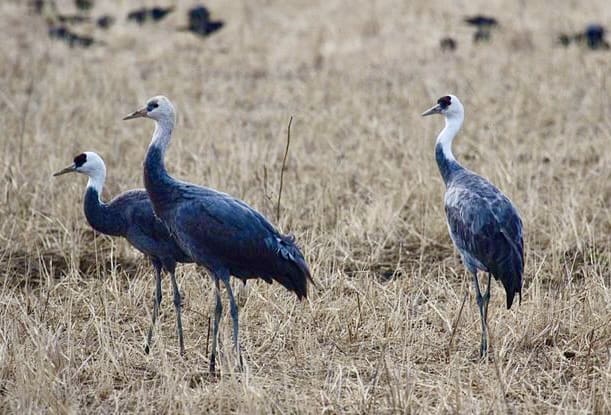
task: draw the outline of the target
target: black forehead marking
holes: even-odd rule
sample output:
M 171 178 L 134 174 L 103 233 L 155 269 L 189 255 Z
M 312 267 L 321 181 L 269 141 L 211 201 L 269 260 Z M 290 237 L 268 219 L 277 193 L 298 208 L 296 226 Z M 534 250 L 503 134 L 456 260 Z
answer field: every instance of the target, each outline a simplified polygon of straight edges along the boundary
M 439 98 L 437 102 L 439 102 L 438 103 L 442 109 L 445 109 L 451 105 L 451 97 L 450 96 L 446 96 Z
M 80 167 L 87 161 L 87 157 L 85 153 L 82 153 L 80 154 L 74 158 L 74 162 L 76 167 Z

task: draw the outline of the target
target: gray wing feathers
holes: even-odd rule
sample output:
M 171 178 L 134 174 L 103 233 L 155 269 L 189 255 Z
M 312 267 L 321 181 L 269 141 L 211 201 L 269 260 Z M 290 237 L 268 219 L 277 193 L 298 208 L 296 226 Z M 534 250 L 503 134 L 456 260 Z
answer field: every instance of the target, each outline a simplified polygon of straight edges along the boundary
M 291 237 L 282 235 L 260 214 L 243 202 L 228 195 L 208 189 L 195 188 L 193 197 L 185 197 L 169 217 L 170 227 L 174 229 L 182 247 L 190 252 L 193 258 L 198 258 L 208 269 L 225 269 L 236 277 L 244 279 L 260 277 L 269 283 L 274 279 L 301 298 L 307 296 L 307 281 L 311 276 L 302 254 Z
M 129 225 L 127 232 L 126 237 L 131 244 L 146 255 L 157 257 L 161 259 L 170 258 L 182 263 L 192 262 L 188 256 L 182 251 L 176 242 L 172 237 L 168 229 L 154 213 L 151 201 L 144 189 L 133 189 L 115 197 L 109 204 L 113 208 L 117 215 L 121 214 Z
M 451 183 L 445 195 L 445 207 L 450 233 L 454 242 L 470 270 L 479 269 L 490 273 L 502 282 L 507 294 L 507 307 L 510 308 L 516 293 L 521 296 L 523 267 L 524 261 L 523 250 L 522 224 L 517 212 L 509 199 L 493 186 L 482 178 L 463 177 L 464 183 Z

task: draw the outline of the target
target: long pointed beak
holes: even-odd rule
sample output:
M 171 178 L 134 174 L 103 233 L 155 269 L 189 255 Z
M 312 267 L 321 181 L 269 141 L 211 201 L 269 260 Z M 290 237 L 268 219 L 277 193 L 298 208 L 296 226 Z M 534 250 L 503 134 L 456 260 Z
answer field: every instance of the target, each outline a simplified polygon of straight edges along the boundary
M 68 173 L 75 172 L 76 170 L 76 166 L 77 165 L 73 164 L 69 166 L 68 166 L 61 170 L 54 173 L 53 174 L 54 178 L 56 176 L 59 176 Z
M 426 116 L 440 113 L 441 112 L 441 108 L 439 104 L 437 104 L 421 114 L 421 116 Z
M 145 117 L 147 116 L 147 111 L 146 107 L 144 107 L 124 117 L 123 120 L 128 120 L 136 118 Z

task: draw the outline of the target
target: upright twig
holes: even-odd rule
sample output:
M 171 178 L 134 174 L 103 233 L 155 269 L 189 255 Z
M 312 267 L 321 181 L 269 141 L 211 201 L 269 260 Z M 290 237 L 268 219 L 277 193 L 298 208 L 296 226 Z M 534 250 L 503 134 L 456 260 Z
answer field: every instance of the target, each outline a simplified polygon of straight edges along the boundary
M 208 325 L 206 341 L 206 356 L 209 356 L 209 346 L 211 323 L 211 319 L 212 318 L 208 317 Z
M 30 105 L 34 91 L 35 76 L 33 74 L 26 90 L 26 100 L 22 109 L 19 137 L 18 161 L 19 167 L 22 164 L 23 146 L 25 131 L 29 115 Z
M 458 315 L 453 325 L 450 339 L 447 348 L 446 353 L 446 357 L 448 363 L 450 360 L 450 356 L 453 342 L 458 326 L 462 313 L 466 300 L 468 296 L 468 289 L 465 293 Z
M 281 198 L 283 186 L 283 179 L 290 143 L 290 132 L 293 116 L 291 116 L 288 123 L 287 132 L 287 139 L 285 151 L 281 169 L 280 174 L 280 182 L 279 187 L 277 204 L 276 211 L 276 217 L 278 222 L 280 219 L 280 214 Z

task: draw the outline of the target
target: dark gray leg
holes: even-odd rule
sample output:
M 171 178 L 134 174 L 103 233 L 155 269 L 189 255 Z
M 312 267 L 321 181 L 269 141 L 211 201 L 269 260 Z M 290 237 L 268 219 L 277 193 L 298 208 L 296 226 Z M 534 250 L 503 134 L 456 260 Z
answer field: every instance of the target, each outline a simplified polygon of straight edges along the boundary
M 486 292 L 484 296 L 485 306 L 485 313 L 487 319 L 487 314 L 488 306 L 490 298 L 491 288 L 491 273 L 488 273 L 488 284 Z
M 238 309 L 231 286 L 229 276 L 227 276 L 222 280 L 227 290 L 230 303 L 230 311 L 232 319 L 233 325 L 233 341 L 234 349 L 238 357 L 240 369 L 242 368 L 242 362 L 240 350 L 239 345 L 239 318 Z
M 486 291 L 486 292 L 483 297 L 484 309 L 483 311 L 485 327 L 486 327 L 485 333 L 486 337 L 486 347 L 484 352 L 486 352 L 483 354 L 487 354 L 488 348 L 488 327 L 487 323 L 488 311 L 488 307 L 490 299 L 491 285 L 491 275 L 492 274 L 488 273 L 488 285 Z
M 184 357 L 185 351 L 184 349 L 183 332 L 181 316 L 181 297 L 179 287 L 176 280 L 175 271 L 175 263 L 173 264 L 167 264 L 166 266 L 169 272 L 171 277 L 171 281 L 173 289 L 173 300 L 175 308 L 176 314 L 177 333 L 179 342 L 180 355 Z
M 215 309 L 215 317 L 213 325 L 212 352 L 211 352 L 209 369 L 211 374 L 215 374 L 215 363 L 217 351 L 217 342 L 219 326 L 223 308 L 220 295 L 220 290 L 219 281 L 215 275 L 215 302 L 216 300 Z
M 145 353 L 149 354 L 153 333 L 154 328 L 158 316 L 160 304 L 162 299 L 161 274 L 162 270 L 162 266 L 161 262 L 157 259 L 151 259 L 151 261 L 155 270 L 156 278 L 156 287 L 155 291 L 153 311 L 152 316 L 152 323 L 149 329 L 147 337 L 147 341 L 145 347 Z
M 489 274 L 488 284 L 488 288 L 485 295 L 482 296 L 478 282 L 477 271 L 473 272 L 474 283 L 476 290 L 476 298 L 480 313 L 482 328 L 482 334 L 480 350 L 480 357 L 483 358 L 487 355 L 488 345 L 487 315 L 488 304 L 490 296 L 490 274 Z

